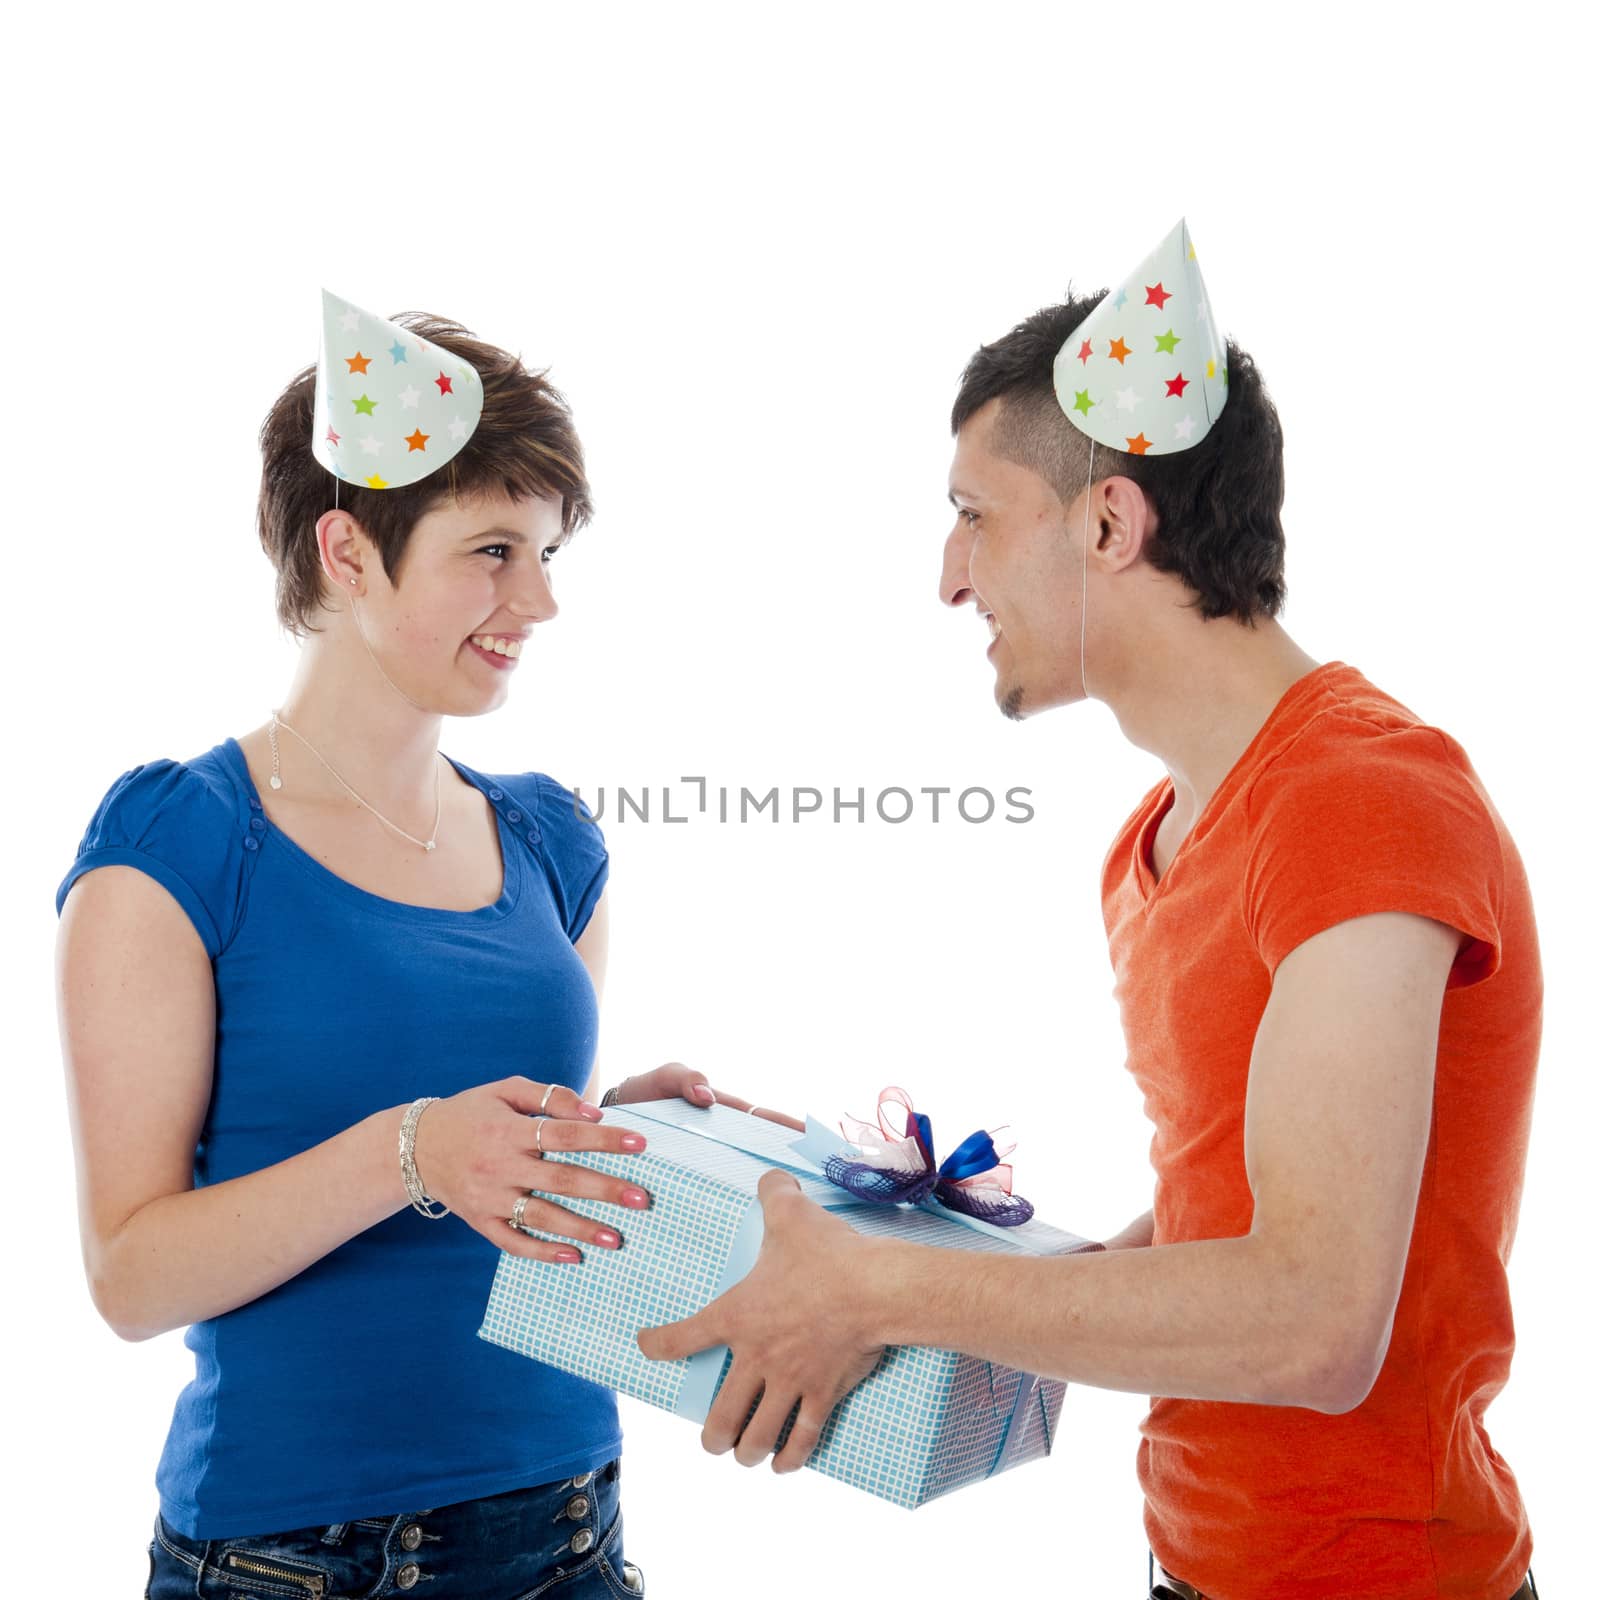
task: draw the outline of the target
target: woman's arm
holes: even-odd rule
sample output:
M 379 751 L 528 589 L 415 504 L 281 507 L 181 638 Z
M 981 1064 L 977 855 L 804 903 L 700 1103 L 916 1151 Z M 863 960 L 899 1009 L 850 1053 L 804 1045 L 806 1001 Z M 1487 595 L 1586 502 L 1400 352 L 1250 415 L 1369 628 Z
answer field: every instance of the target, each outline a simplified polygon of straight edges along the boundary
M 209 958 L 187 916 L 164 888 L 136 868 L 110 865 L 84 875 L 63 907 L 58 946 L 58 1007 L 78 1177 L 81 1246 L 93 1303 L 119 1336 L 136 1341 L 249 1303 L 408 1202 L 395 1149 L 403 1108 L 392 1108 L 277 1166 L 196 1191 L 192 1189 L 194 1151 L 211 1097 L 216 993 Z
M 1133 1248 L 1146 1248 L 1152 1245 L 1154 1228 L 1152 1211 L 1147 1211 L 1133 1221 L 1119 1233 L 1103 1241 L 1103 1247 L 1106 1251 Z
M 185 913 L 163 887 L 134 867 L 111 865 L 83 874 L 63 906 L 57 949 L 58 1009 L 77 1171 L 81 1248 L 94 1305 L 120 1337 L 137 1341 L 230 1311 L 272 1290 L 348 1240 L 409 1204 L 396 1152 L 404 1105 L 385 1108 L 289 1160 L 195 1191 L 192 1162 L 212 1089 L 216 992 L 208 955 Z M 512 1253 L 553 1260 L 558 1247 L 505 1226 L 513 1200 L 527 1188 L 621 1202 L 624 1181 L 536 1157 L 528 1113 L 537 1109 L 543 1087 L 518 1077 L 472 1089 L 428 1107 L 417 1127 L 416 1161 L 424 1187 L 456 1212 L 442 1227 L 466 1222 Z M 550 1101 L 546 1147 L 626 1148 L 621 1131 L 601 1128 L 567 1090 Z M 539 1199 L 528 1207 L 527 1224 L 590 1242 L 600 1225 Z
M 598 1007 L 602 1001 L 608 956 L 609 928 L 609 888 L 603 890 L 580 937 L 573 946 L 587 969 L 592 982 Z M 584 1098 L 591 1103 L 598 1103 L 600 1097 L 598 1056 Z

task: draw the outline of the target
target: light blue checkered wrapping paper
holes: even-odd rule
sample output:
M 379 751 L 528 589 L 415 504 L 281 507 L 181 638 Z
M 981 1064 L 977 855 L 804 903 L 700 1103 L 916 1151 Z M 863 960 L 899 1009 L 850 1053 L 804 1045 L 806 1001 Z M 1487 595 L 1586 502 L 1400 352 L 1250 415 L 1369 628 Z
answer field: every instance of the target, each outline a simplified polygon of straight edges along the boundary
M 639 1399 L 702 1420 L 730 1358 L 725 1348 L 680 1361 L 652 1363 L 636 1347 L 638 1329 L 679 1320 L 700 1309 L 748 1270 L 759 1235 L 758 1179 L 775 1164 L 792 1171 L 803 1191 L 864 1233 L 934 1246 L 1013 1254 L 1065 1254 L 1101 1247 L 1035 1220 L 1014 1229 L 973 1227 L 923 1208 L 863 1204 L 811 1171 L 791 1147 L 798 1135 L 790 1128 L 720 1107 L 699 1108 L 677 1101 L 608 1109 L 606 1121 L 645 1133 L 649 1148 L 637 1155 L 571 1151 L 554 1156 L 634 1181 L 652 1194 L 652 1207 L 618 1220 L 617 1207 L 579 1198 L 561 1198 L 566 1208 L 618 1228 L 625 1240 L 620 1250 L 587 1249 L 581 1266 L 563 1266 L 502 1254 L 478 1336 Z M 807 1465 L 907 1508 L 1050 1452 L 1066 1386 L 966 1355 L 924 1347 L 888 1348 L 877 1370 L 836 1406 Z

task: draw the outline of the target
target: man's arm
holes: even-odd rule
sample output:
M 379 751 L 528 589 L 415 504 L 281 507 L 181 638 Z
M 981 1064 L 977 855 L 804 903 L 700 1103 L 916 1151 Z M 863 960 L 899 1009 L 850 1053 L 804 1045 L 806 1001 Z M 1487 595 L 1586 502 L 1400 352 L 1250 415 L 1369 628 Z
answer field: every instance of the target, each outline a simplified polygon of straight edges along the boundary
M 999 1257 L 866 1239 L 805 1200 L 787 1174 L 770 1173 L 761 1181 L 767 1233 L 757 1265 L 739 1285 L 691 1319 L 639 1335 L 643 1352 L 659 1360 L 727 1342 L 735 1360 L 702 1433 L 706 1447 L 753 1465 L 768 1453 L 796 1401 L 801 1411 L 776 1468 L 802 1466 L 836 1400 L 863 1376 L 883 1344 L 916 1344 L 961 1351 L 1050 1377 L 1169 1397 L 1296 1405 L 1334 1413 L 1354 1408 L 1370 1390 L 1385 1354 L 1407 1254 L 1430 1125 L 1439 1018 L 1448 971 L 1465 936 L 1444 924 L 1403 912 L 1350 919 L 1307 940 L 1281 962 L 1253 1046 L 1245 1114 L 1245 1166 L 1255 1205 L 1251 1231 L 1244 1236 L 1058 1258 Z M 749 1405 L 765 1390 L 762 1406 L 745 1428 Z M 824 1300 L 827 1319 L 810 1314 Z

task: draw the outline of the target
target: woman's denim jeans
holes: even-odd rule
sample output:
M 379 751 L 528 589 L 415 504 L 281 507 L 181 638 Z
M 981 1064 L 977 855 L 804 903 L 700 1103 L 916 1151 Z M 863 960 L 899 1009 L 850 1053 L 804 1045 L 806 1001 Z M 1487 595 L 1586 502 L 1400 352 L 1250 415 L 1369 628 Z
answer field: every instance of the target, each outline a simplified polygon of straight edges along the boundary
M 643 1574 L 623 1557 L 619 1459 L 593 1473 L 437 1508 L 254 1536 L 194 1541 L 175 1532 L 158 1513 L 145 1600 L 368 1600 L 404 1595 L 446 1600 L 636 1600 L 645 1593 Z

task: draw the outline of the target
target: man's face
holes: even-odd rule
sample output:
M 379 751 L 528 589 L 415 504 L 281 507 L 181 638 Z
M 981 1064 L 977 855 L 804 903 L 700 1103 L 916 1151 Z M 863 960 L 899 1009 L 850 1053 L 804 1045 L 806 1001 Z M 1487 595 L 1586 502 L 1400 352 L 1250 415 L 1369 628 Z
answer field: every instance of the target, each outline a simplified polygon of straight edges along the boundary
M 1081 529 L 1072 527 L 1073 513 L 1082 518 L 1083 495 L 1064 508 L 1055 490 L 1032 470 L 992 454 L 988 445 L 1000 401 L 982 406 L 959 430 L 949 481 L 949 496 L 956 509 L 956 521 L 945 543 L 940 597 L 953 607 L 971 600 L 993 636 L 987 652 L 996 672 L 995 697 L 1004 714 L 1015 719 L 1083 697 L 1080 669 L 1080 610 L 1083 579 Z

